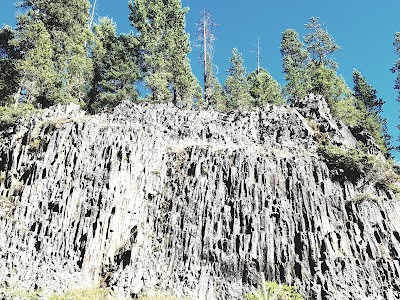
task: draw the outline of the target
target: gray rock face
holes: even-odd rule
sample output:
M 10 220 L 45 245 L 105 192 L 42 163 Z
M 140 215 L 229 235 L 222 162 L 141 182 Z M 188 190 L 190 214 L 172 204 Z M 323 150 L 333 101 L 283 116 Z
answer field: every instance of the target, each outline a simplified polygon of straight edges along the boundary
M 316 133 L 307 119 L 312 111 L 320 127 L 324 126 L 332 140 L 337 139 L 344 145 L 353 145 L 354 139 L 347 128 L 341 128 L 323 107 L 311 110 L 306 105 L 299 109 L 270 106 L 263 110 L 225 114 L 209 111 L 184 111 L 165 105 L 138 106 L 124 103 L 113 114 L 87 116 L 74 106 L 49 109 L 42 116 L 3 132 L 0 158 L 0 286 L 21 289 L 41 288 L 46 291 L 59 291 L 73 288 L 110 287 L 121 293 L 135 295 L 144 291 L 165 290 L 199 299 L 242 299 L 246 293 L 257 288 L 261 270 L 267 279 L 297 286 L 306 299 L 400 299 L 400 204 L 389 194 L 376 190 L 372 191 L 388 199 L 376 202 L 351 200 L 366 187 L 332 179 L 328 167 L 316 153 Z

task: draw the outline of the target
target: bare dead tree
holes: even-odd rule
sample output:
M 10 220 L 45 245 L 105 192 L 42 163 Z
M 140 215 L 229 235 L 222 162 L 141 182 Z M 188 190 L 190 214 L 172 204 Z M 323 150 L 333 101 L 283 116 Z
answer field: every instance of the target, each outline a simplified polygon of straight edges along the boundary
M 92 24 L 93 26 L 95 12 L 97 0 L 94 0 L 94 5 L 93 3 L 92 11 L 90 16 L 90 20 L 88 25 L 89 29 L 92 28 Z
M 258 36 L 257 45 L 257 75 L 259 75 L 260 71 L 260 43 L 259 38 Z
M 207 107 L 210 102 L 210 91 L 209 93 L 210 84 L 209 80 L 211 75 L 212 69 L 212 60 L 214 48 L 215 34 L 215 29 L 218 25 L 213 19 L 210 12 L 208 10 L 204 9 L 201 13 L 200 21 L 197 23 L 198 33 L 198 42 L 197 46 L 202 48 L 200 57 L 202 61 L 203 67 L 204 90 L 205 100 Z
M 257 74 L 258 75 L 259 75 L 261 68 L 260 62 L 261 60 L 260 51 L 261 53 L 260 42 L 259 38 L 258 36 L 257 43 L 257 49 L 256 51 L 252 51 L 250 52 L 256 53 L 257 69 L 256 68 Z

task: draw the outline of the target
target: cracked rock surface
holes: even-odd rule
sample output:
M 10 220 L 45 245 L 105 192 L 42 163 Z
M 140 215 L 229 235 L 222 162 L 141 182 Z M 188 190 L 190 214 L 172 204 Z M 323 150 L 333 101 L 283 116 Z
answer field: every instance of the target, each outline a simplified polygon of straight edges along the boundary
M 355 146 L 355 140 L 348 129 L 332 119 L 326 106 L 311 107 L 305 102 L 300 109 L 270 106 L 262 110 L 224 114 L 212 111 L 185 111 L 166 105 L 144 105 L 122 104 L 111 114 L 89 116 L 74 106 L 56 107 L 46 110 L 42 115 L 1 131 L 0 166 L 0 287 L 50 291 L 98 287 L 111 287 L 120 293 L 133 296 L 145 291 L 164 290 L 195 299 L 243 299 L 246 293 L 257 288 L 260 272 L 264 272 L 267 280 L 297 286 L 306 299 L 400 299 L 400 204 L 390 193 L 374 189 L 374 193 L 381 197 L 382 201 L 352 201 L 356 194 L 364 192 L 365 184 L 333 180 L 327 165 L 317 154 L 317 134 L 308 121 L 312 116 L 333 140 L 347 147 Z

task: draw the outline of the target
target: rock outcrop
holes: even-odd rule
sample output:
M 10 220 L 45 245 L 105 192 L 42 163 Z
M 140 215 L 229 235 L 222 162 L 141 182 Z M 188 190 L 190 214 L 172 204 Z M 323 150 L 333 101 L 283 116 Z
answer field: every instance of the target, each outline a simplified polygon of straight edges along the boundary
M 3 131 L 0 161 L 0 286 L 28 290 L 59 291 L 73 288 L 112 287 L 115 291 L 134 296 L 146 291 L 165 290 L 197 299 L 243 299 L 245 294 L 258 287 L 260 272 L 264 272 L 267 280 L 296 285 L 306 299 L 400 299 L 400 203 L 389 193 L 369 185 L 368 190 L 382 197 L 381 201 L 353 201 L 366 190 L 365 184 L 334 180 L 326 163 L 317 154 L 317 131 L 325 130 L 331 139 L 349 148 L 356 141 L 347 128 L 333 121 L 326 106 L 291 108 L 270 106 L 262 110 L 224 114 L 211 111 L 185 111 L 166 105 L 135 105 L 124 102 L 111 114 L 89 116 L 73 106 L 48 109 L 40 116 Z M 318 130 L 310 125 L 310 117 L 316 122 Z

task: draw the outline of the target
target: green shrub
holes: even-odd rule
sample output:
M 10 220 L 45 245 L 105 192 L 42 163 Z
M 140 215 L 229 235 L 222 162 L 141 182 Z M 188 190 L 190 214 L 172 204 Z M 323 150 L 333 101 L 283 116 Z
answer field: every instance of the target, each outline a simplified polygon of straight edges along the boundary
M 367 192 L 363 192 L 365 193 L 359 193 L 355 194 L 353 198 L 352 197 L 352 201 L 356 202 L 369 201 L 378 201 L 382 199 L 378 197 L 371 194 Z
M 400 175 L 396 171 L 396 166 L 392 160 L 382 161 L 377 160 L 366 178 L 374 183 L 375 187 L 384 191 L 387 193 L 391 193 L 392 194 L 391 198 L 393 196 L 400 199 Z
M 11 299 L 30 300 L 39 300 L 40 298 L 39 292 L 33 291 L 15 290 L 8 288 L 0 288 L 0 299 Z M 1 298 L 4 297 L 6 298 Z
M 1 172 L 0 175 L 0 184 L 4 182 L 7 178 L 5 173 Z
M 330 144 L 325 145 L 320 145 L 317 150 L 319 154 L 323 156 L 327 162 L 330 168 L 340 172 L 338 175 L 342 175 L 351 180 L 355 181 L 359 179 L 361 175 L 365 175 L 374 165 L 375 159 L 372 155 L 366 154 L 364 150 L 359 148 L 355 148 L 347 150 L 341 148 L 337 146 Z
M 169 293 L 158 291 L 154 292 L 152 292 L 139 296 L 138 300 L 190 300 L 190 298 L 186 297 L 182 298 L 171 294 Z
M 276 283 L 277 282 L 265 282 L 266 290 L 268 297 L 263 297 L 261 289 L 254 292 L 247 294 L 246 297 L 247 300 L 262 300 L 266 299 L 271 300 L 304 300 L 303 296 L 299 293 L 297 291 L 295 287 L 285 285 Z
M 38 151 L 42 143 L 43 142 L 39 139 L 34 139 L 30 144 L 30 150 L 33 151 Z
M 327 163 L 329 168 L 335 171 L 336 175 L 350 180 L 356 182 L 362 175 L 367 182 L 373 183 L 376 188 L 392 193 L 396 196 L 400 196 L 400 177 L 396 172 L 396 167 L 391 160 L 377 160 L 374 156 L 367 154 L 363 148 L 355 148 L 347 150 L 331 144 L 320 145 L 317 150 L 319 154 L 323 156 Z M 361 194 L 359 200 L 370 199 L 365 194 Z
M 398 182 L 391 182 L 389 183 L 388 183 L 387 187 L 392 191 L 397 198 L 399 198 L 400 196 L 400 183 Z
M 0 106 L 0 123 L 4 124 L 9 125 L 13 124 L 20 119 L 28 117 L 32 115 L 36 112 L 36 110 L 33 105 L 27 104 L 20 104 L 15 107 L 16 106 Z

